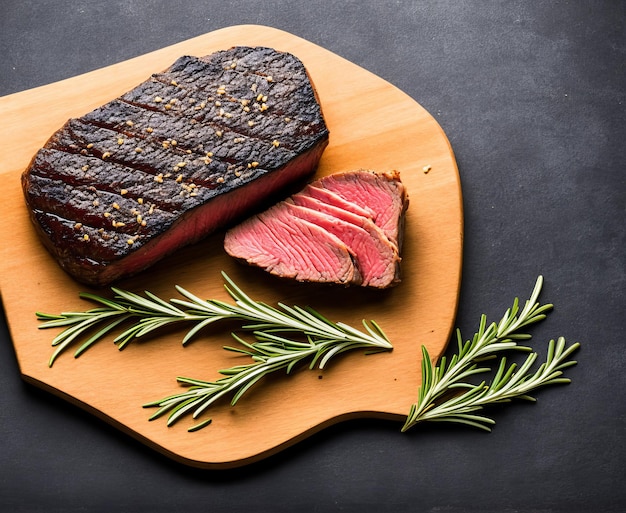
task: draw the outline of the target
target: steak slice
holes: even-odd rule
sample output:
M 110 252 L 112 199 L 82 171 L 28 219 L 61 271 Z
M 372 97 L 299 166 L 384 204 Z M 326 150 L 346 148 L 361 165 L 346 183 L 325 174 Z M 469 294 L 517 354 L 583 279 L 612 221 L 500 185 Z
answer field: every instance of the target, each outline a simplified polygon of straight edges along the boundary
M 361 276 L 360 285 L 378 288 L 386 288 L 399 274 L 400 259 L 397 248 L 386 236 L 370 219 L 359 217 L 330 205 L 321 205 L 313 204 L 312 208 L 302 205 L 307 202 L 301 198 L 293 200 L 298 203 L 287 208 L 292 216 L 309 221 L 323 228 L 328 232 L 336 236 L 349 248 L 356 258 L 356 264 Z
M 345 200 L 354 204 L 371 213 L 374 223 L 384 231 L 388 238 L 400 248 L 402 243 L 404 213 L 408 205 L 408 198 L 406 190 L 400 179 L 398 171 L 394 171 L 386 173 L 374 173 L 361 170 L 357 172 L 337 173 L 312 183 L 313 187 L 323 188 L 336 194 Z
M 382 289 L 397 285 L 400 280 L 400 252 L 398 243 L 402 240 L 403 218 L 408 206 L 408 196 L 397 172 L 381 173 L 365 170 L 358 170 L 324 177 L 267 210 L 228 230 L 225 237 L 224 246 L 228 254 L 248 264 L 258 266 L 275 275 L 296 280 L 362 286 Z M 326 256 L 330 252 L 335 255 L 347 250 L 347 255 L 335 261 Z M 356 196 L 358 203 L 348 200 L 349 196 Z M 346 264 L 351 264 L 354 270 L 346 271 Z M 389 215 L 390 210 L 395 211 L 396 219 Z M 384 227 L 376 225 L 379 220 Z
M 22 176 L 22 185 L 29 214 L 43 243 L 65 271 L 83 283 L 102 286 L 145 269 L 178 248 L 194 242 L 272 202 L 293 183 L 312 175 L 328 142 L 328 132 L 316 92 L 304 65 L 294 55 L 262 47 L 236 47 L 200 58 L 183 56 L 164 72 L 155 74 L 127 93 L 77 119 L 70 119 L 39 150 Z
M 314 223 L 302 218 L 294 217 L 289 211 L 291 206 L 286 203 L 280 203 L 265 211 L 248 219 L 227 233 L 226 251 L 234 256 L 242 255 L 247 263 L 258 266 L 275 275 L 300 281 L 348 284 L 361 281 L 351 250 L 335 235 Z M 315 251 L 302 250 L 309 246 L 311 241 L 316 241 Z
M 311 185 L 307 185 L 302 192 L 302 194 L 315 199 L 326 204 L 331 205 L 350 213 L 367 218 L 373 219 L 375 212 L 368 208 L 364 208 L 350 201 L 346 200 L 337 194 L 329 190 Z

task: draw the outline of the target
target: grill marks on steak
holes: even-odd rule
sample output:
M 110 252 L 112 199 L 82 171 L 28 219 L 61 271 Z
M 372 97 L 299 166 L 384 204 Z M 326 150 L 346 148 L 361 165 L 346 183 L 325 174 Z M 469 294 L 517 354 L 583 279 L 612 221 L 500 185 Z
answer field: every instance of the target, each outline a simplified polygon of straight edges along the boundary
M 400 281 L 400 255 L 405 211 L 408 207 L 408 196 L 397 172 L 381 173 L 365 170 L 358 170 L 328 176 L 309 184 L 301 191 L 260 214 L 252 217 L 226 232 L 224 247 L 230 255 L 249 264 L 258 266 L 275 275 L 296 280 L 382 288 L 394 286 Z
M 165 72 L 155 74 L 134 89 L 78 119 L 70 119 L 34 157 L 21 180 L 32 219 L 43 241 L 64 269 L 80 281 L 100 286 L 143 269 L 177 248 L 196 241 L 266 202 L 273 194 L 313 172 L 328 141 L 328 131 L 312 84 L 302 63 L 292 55 L 267 48 L 237 47 L 201 58 L 182 56 Z

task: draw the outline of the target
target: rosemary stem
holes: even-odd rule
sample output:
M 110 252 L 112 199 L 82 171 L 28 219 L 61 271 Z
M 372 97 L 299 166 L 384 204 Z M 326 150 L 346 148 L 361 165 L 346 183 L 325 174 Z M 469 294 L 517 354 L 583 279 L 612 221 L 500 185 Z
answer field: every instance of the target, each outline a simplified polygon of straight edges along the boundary
M 577 363 L 568 359 L 579 347 L 578 342 L 567 348 L 562 336 L 557 342 L 549 341 L 547 360 L 534 373 L 530 371 L 537 358 L 537 353 L 530 353 L 518 370 L 514 364 L 506 368 L 506 358 L 501 358 L 497 371 L 490 384 L 483 381 L 476 385 L 465 382 L 466 377 L 489 372 L 490 368 L 478 368 L 477 364 L 484 359 L 512 349 L 530 351 L 529 347 L 518 345 L 517 340 L 528 340 L 530 335 L 518 333 L 520 329 L 544 319 L 552 304 L 539 305 L 538 298 L 544 279 L 539 276 L 529 300 L 518 315 L 518 299 L 514 299 L 513 306 L 506 311 L 499 323 L 487 324 L 486 317 L 482 315 L 477 332 L 472 339 L 463 344 L 460 333 L 457 329 L 458 351 L 448 362 L 443 358 L 436 368 L 423 346 L 422 375 L 422 384 L 418 392 L 418 400 L 411 407 L 401 431 L 406 431 L 418 423 L 424 421 L 447 421 L 463 423 L 489 431 L 494 421 L 486 416 L 472 414 L 489 404 L 500 403 L 516 398 L 535 400 L 527 394 L 548 384 L 569 383 L 569 379 L 561 377 L 563 369 Z

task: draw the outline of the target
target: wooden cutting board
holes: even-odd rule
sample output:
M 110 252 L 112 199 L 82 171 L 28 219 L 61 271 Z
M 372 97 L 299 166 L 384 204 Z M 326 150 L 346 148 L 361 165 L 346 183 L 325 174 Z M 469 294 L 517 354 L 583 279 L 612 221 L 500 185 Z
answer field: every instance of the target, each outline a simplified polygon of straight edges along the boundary
M 4 198 L 0 205 L 1 232 L 0 291 L 21 374 L 26 381 L 58 395 L 87 410 L 157 450 L 185 464 L 213 468 L 238 466 L 264 458 L 330 425 L 346 419 L 367 417 L 388 418 L 398 423 L 398 432 L 416 396 L 420 382 L 421 345 L 425 345 L 434 359 L 441 355 L 452 333 L 460 285 L 463 231 L 461 187 L 453 153 L 444 132 L 424 108 L 388 82 L 332 53 L 294 35 L 268 27 L 245 25 L 215 31 L 137 58 L 59 82 L 0 98 L 3 121 L 0 131 L 0 168 Z M 334 360 L 324 372 L 300 369 L 292 375 L 267 377 L 247 393 L 234 408 L 222 403 L 209 412 L 214 422 L 206 428 L 189 434 L 187 418 L 168 428 L 163 420 L 147 421 L 153 411 L 142 408 L 144 403 L 178 392 L 177 375 L 209 380 L 220 377 L 217 370 L 250 361 L 221 347 L 233 343 L 228 331 L 215 326 L 183 349 L 180 332 L 170 331 L 118 351 L 111 340 L 102 341 L 77 359 L 65 352 L 50 369 L 47 364 L 56 330 L 39 330 L 34 311 L 55 312 L 89 309 L 94 305 L 77 297 L 86 288 L 67 276 L 41 246 L 28 219 L 21 192 L 20 175 L 38 149 L 68 118 L 79 116 L 129 90 L 155 72 L 163 70 L 183 54 L 202 56 L 235 45 L 264 45 L 295 54 L 304 62 L 317 88 L 330 132 L 330 143 L 320 162 L 318 176 L 358 168 L 399 171 L 410 195 L 403 254 L 403 281 L 397 288 L 382 292 L 282 282 L 258 270 L 240 266 L 223 253 L 223 233 L 216 233 L 200 243 L 179 252 L 119 286 L 138 292 L 148 290 L 166 298 L 176 297 L 175 283 L 202 297 L 228 300 L 219 271 L 224 270 L 252 297 L 273 304 L 277 302 L 312 306 L 329 318 L 359 327 L 362 319 L 375 319 L 393 342 L 393 352 L 366 356 L 359 350 Z

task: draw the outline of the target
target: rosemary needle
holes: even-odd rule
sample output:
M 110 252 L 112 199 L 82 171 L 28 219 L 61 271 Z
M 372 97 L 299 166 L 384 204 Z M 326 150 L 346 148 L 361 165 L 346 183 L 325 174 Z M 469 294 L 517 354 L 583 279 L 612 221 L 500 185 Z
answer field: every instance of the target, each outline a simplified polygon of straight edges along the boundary
M 514 364 L 507 366 L 506 358 L 502 357 L 490 384 L 483 381 L 478 384 L 471 384 L 465 380 L 471 376 L 483 374 L 491 371 L 491 367 L 479 367 L 480 362 L 508 350 L 532 351 L 530 347 L 518 345 L 518 341 L 529 340 L 531 335 L 519 332 L 524 328 L 545 318 L 553 304 L 540 305 L 537 301 L 544 279 L 539 275 L 531 296 L 520 312 L 518 298 L 514 300 L 513 306 L 506 311 L 500 322 L 487 325 L 486 316 L 481 317 L 479 328 L 471 340 L 464 343 L 459 330 L 457 330 L 458 351 L 448 362 L 444 356 L 436 367 L 433 364 L 426 348 L 422 346 L 422 383 L 418 393 L 418 400 L 411 407 L 401 431 L 406 431 L 422 421 L 445 421 L 465 424 L 488 431 L 495 422 L 489 417 L 475 413 L 488 404 L 507 402 L 514 398 L 535 401 L 530 393 L 546 385 L 570 383 L 570 379 L 561 377 L 565 368 L 575 365 L 577 361 L 567 360 L 581 345 L 576 343 L 567 348 L 563 336 L 549 342 L 546 360 L 534 373 L 531 368 L 537 358 L 537 353 L 530 353 L 519 368 Z

